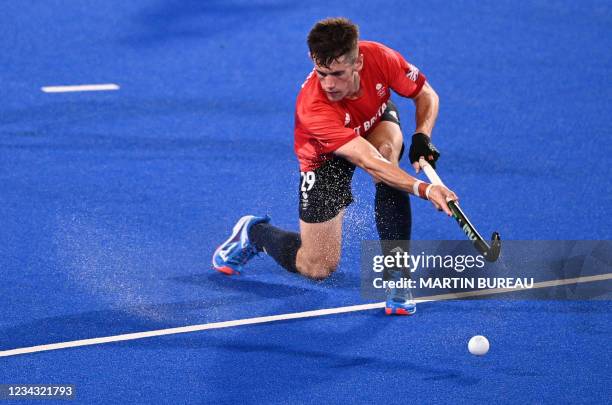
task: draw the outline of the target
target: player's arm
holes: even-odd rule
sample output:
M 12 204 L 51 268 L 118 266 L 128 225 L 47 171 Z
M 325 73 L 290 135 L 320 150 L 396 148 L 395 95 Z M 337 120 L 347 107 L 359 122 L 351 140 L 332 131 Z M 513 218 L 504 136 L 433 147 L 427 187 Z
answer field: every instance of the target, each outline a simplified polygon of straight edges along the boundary
M 378 54 L 381 70 L 386 76 L 390 86 L 395 92 L 404 97 L 411 98 L 415 104 L 416 126 L 415 132 L 412 137 L 411 144 L 408 155 L 411 163 L 418 174 L 420 169 L 418 162 L 422 156 L 434 169 L 440 154 L 431 142 L 431 136 L 438 115 L 439 105 L 439 99 L 437 94 L 428 82 L 424 74 L 415 66 L 408 63 L 400 53 L 380 44 Z
M 420 170 L 418 160 L 422 157 L 428 161 L 435 167 L 435 161 L 439 157 L 439 153 L 430 141 L 432 132 L 438 115 L 439 107 L 439 98 L 434 89 L 426 81 L 417 95 L 412 98 L 415 106 L 415 113 L 416 127 L 409 152 L 409 158 L 417 174 Z
M 456 200 L 457 196 L 450 190 L 443 186 L 432 185 L 428 185 L 416 179 L 397 166 L 394 165 L 384 158 L 373 145 L 363 138 L 358 136 L 334 151 L 334 154 L 344 158 L 359 167 L 363 169 L 376 179 L 381 181 L 394 188 L 414 194 L 423 198 L 429 199 L 438 210 L 442 210 L 449 216 L 452 214 L 447 204 L 448 199 Z
M 439 97 L 435 91 L 428 82 L 425 82 L 418 94 L 412 99 L 415 106 L 415 116 L 416 126 L 415 133 L 423 133 L 431 137 L 432 132 L 438 115 L 439 107 Z

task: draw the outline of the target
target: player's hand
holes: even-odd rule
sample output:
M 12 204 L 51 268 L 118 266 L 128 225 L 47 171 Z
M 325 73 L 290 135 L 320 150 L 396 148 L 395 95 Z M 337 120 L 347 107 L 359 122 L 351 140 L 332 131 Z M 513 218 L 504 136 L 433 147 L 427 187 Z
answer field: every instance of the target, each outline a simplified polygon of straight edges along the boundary
M 434 206 L 438 211 L 444 211 L 447 215 L 452 216 L 452 212 L 448 206 L 448 201 L 458 201 L 458 198 L 454 192 L 443 186 L 437 185 L 433 185 L 429 193 L 429 199 Z
M 412 142 L 409 151 L 409 159 L 416 172 L 419 173 L 420 167 L 418 162 L 421 157 L 424 158 L 435 170 L 435 163 L 440 156 L 439 152 L 431 142 L 430 137 L 423 133 L 415 133 L 412 137 Z

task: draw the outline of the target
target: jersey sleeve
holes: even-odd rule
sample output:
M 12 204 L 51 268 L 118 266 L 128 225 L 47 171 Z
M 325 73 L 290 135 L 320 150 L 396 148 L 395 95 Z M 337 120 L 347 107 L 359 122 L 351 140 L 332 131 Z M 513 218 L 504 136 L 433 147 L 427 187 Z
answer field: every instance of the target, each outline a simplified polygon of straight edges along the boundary
M 415 66 L 406 61 L 404 57 L 399 52 L 380 44 L 380 64 L 384 74 L 386 76 L 389 87 L 402 96 L 412 98 L 418 94 L 426 81 L 425 75 Z
M 340 111 L 337 111 L 330 107 L 325 105 L 313 106 L 308 112 L 300 111 L 297 115 L 302 131 L 306 132 L 314 142 L 318 153 L 323 154 L 327 154 L 331 153 L 358 136 L 353 129 L 344 126 L 344 117 Z

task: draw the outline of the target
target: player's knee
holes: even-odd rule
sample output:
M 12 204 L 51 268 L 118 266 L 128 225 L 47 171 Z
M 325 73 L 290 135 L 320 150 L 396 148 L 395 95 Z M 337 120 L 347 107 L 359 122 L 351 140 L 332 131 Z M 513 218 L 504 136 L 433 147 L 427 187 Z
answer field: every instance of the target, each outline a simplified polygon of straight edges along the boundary
M 313 267 L 308 270 L 307 276 L 312 279 L 319 281 L 323 281 L 329 277 L 336 271 L 337 265 L 325 265 L 321 266 Z
M 310 260 L 306 260 L 302 263 L 298 263 L 298 269 L 300 273 L 312 279 L 317 280 L 323 280 L 327 278 L 334 273 L 338 266 L 338 260 L 324 257 L 318 257 L 314 258 L 310 258 Z
M 391 160 L 394 154 L 394 146 L 392 142 L 385 142 L 378 146 L 378 150 L 381 155 L 387 160 Z

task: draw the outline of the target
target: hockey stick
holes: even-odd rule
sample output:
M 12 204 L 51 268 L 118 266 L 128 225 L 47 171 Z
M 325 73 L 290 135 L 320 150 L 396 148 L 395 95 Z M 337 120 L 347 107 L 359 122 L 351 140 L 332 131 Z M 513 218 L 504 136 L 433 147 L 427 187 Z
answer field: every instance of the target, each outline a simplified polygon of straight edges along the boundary
M 493 232 L 490 246 L 483 238 L 461 209 L 456 201 L 449 200 L 448 205 L 455 219 L 465 234 L 473 243 L 475 247 L 484 257 L 487 261 L 492 262 L 496 261 L 500 255 L 501 247 L 501 240 L 498 232 Z M 431 165 L 422 158 L 418 161 L 420 166 L 425 173 L 431 183 L 435 185 L 440 185 L 444 186 L 444 184 Z

